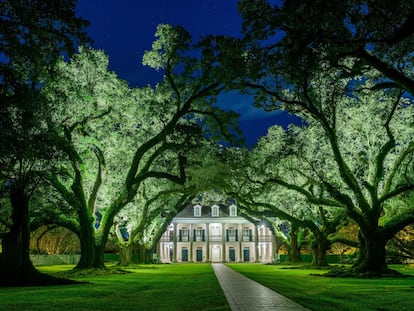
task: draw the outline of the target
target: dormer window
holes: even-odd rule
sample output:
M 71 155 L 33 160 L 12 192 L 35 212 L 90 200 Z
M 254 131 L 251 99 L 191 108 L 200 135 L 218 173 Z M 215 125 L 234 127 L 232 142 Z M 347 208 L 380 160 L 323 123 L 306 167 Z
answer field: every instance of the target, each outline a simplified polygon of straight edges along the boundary
M 195 205 L 194 208 L 194 217 L 201 217 L 201 208 L 203 208 L 199 205 Z
M 218 205 L 215 205 L 211 206 L 212 217 L 219 217 L 219 207 Z
M 229 205 L 229 213 L 231 217 L 236 217 L 237 215 L 237 207 L 235 205 L 231 205 L 230 207 Z

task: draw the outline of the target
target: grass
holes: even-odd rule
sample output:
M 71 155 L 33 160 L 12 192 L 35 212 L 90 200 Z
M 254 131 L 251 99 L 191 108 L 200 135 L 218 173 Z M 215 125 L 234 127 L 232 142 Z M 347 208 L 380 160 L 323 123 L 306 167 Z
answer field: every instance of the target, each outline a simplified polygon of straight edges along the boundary
M 208 264 L 199 264 L 195 265 L 187 264 L 170 265 L 136 266 L 128 270 L 132 273 L 89 276 L 78 276 L 73 279 L 90 283 L 88 284 L 42 287 L 7 288 L 2 288 L 0 292 L 0 310 L 40 310 L 44 311 L 53 310 L 164 310 L 172 311 L 177 310 L 230 310 L 224 295 L 215 277 L 212 267 Z M 74 266 L 50 266 L 38 268 L 43 272 L 55 275 L 62 276 L 62 272 L 72 268 Z
M 403 310 L 407 311 L 414 310 L 414 277 L 406 278 L 355 279 L 353 278 L 332 278 L 317 276 L 312 276 L 309 274 L 322 274 L 324 271 L 312 269 L 294 269 L 290 266 L 249 264 L 229 264 L 228 266 L 239 272 L 284 295 L 312 310 L 319 311 L 328 311 L 337 310 L 356 311 L 360 310 L 367 311 L 398 311 Z M 414 268 L 399 266 L 390 267 L 404 274 L 414 276 Z
M 90 282 L 86 284 L 40 287 L 4 288 L 0 289 L 0 310 L 40 310 L 44 311 L 55 310 L 169 310 L 230 310 L 210 264 L 181 264 L 159 265 L 139 265 L 128 268 L 128 274 L 120 274 L 116 267 L 112 267 L 112 273 L 92 274 L 88 270 L 83 275 L 67 273 L 73 266 L 58 266 L 38 267 L 42 272 L 59 276 L 68 276 L 79 281 Z M 312 310 L 319 311 L 345 310 L 352 311 L 391 311 L 395 310 L 414 311 L 414 278 L 353 279 L 349 278 L 330 278 L 310 275 L 323 273 L 324 271 L 306 268 L 295 269 L 291 266 L 251 264 L 227 264 L 232 268 L 292 299 Z M 414 267 L 391 266 L 403 273 L 414 276 Z

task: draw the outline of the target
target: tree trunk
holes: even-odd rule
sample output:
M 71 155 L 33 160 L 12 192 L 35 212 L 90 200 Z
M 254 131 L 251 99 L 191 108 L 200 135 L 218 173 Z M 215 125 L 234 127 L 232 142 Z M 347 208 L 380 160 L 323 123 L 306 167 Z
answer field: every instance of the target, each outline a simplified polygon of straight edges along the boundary
M 81 254 L 80 259 L 75 269 L 87 269 L 94 268 L 96 253 L 95 241 L 95 237 L 93 225 L 93 221 L 88 213 L 87 208 L 79 208 L 78 217 L 79 217 L 80 237 Z
M 12 226 L 9 233 L 5 237 L 3 241 L 3 247 L 2 262 L 0 267 L 2 276 L 1 281 L 2 285 L 18 285 L 26 282 L 30 283 L 37 274 L 37 272 L 30 260 L 29 245 L 30 241 L 29 220 L 29 207 L 28 198 L 25 196 L 23 191 L 19 191 L 19 189 L 13 189 L 10 194 L 10 198 L 12 207 Z
M 384 238 L 382 232 L 378 230 L 373 233 L 361 233 L 359 239 L 360 237 L 360 254 L 358 259 L 353 268 L 355 271 L 369 275 L 375 276 L 389 273 L 391 271 L 388 267 L 386 263 L 386 247 L 387 239 Z
M 312 247 L 313 256 L 312 265 L 319 266 L 328 266 L 328 264 L 326 254 L 330 246 L 330 244 L 326 237 L 323 235 L 316 235 L 314 234 L 315 241 L 313 242 Z
M 120 260 L 119 264 L 122 266 L 127 266 L 133 263 L 133 259 L 134 247 L 133 245 L 128 243 L 128 244 L 119 245 L 119 250 Z
M 41 273 L 35 269 L 30 259 L 30 237 L 29 214 L 29 199 L 25 193 L 24 185 L 17 182 L 10 191 L 10 199 L 12 207 L 12 225 L 9 233 L 3 238 L 3 251 L 0 262 L 0 286 L 21 286 L 63 284 L 75 283 L 68 280 L 58 279 Z
M 300 247 L 298 243 L 298 232 L 299 228 L 296 226 L 292 224 L 291 226 L 290 235 L 290 246 L 288 249 L 288 261 L 295 263 L 301 262 L 301 256 Z
M 137 259 L 137 263 L 143 264 L 147 264 L 152 262 L 151 254 L 152 256 L 152 251 L 151 249 L 147 249 L 144 245 L 139 245 L 137 249 L 137 253 L 138 257 Z

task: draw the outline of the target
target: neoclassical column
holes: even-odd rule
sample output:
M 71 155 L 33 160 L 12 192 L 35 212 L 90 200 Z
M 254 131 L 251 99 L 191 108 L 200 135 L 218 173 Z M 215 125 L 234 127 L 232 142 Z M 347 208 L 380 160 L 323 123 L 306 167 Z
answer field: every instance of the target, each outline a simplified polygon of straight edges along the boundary
M 162 246 L 164 246 L 164 243 L 161 241 L 163 241 L 163 237 L 161 235 L 161 238 L 159 242 L 157 243 L 156 248 L 156 254 L 158 254 L 158 262 L 160 262 L 162 257 Z
M 191 224 L 190 223 L 188 227 L 189 233 L 188 237 L 189 241 L 189 262 L 193 262 L 194 261 L 193 258 L 193 225 Z
M 226 238 L 225 227 L 223 223 L 221 224 L 222 226 L 222 231 L 221 229 L 222 235 L 222 255 L 221 253 L 222 258 L 222 262 L 225 262 L 225 258 L 226 244 Z
M 254 254 L 255 262 L 258 262 L 258 255 L 259 251 L 258 253 L 259 239 L 259 232 L 258 227 L 259 226 L 255 225 L 255 241 L 254 252 L 255 252 Z
M 173 240 L 173 262 L 177 262 L 177 229 L 178 225 L 177 224 L 173 224 L 174 228 Z M 168 250 L 168 257 L 170 260 L 169 248 Z
M 271 260 L 272 262 L 274 258 L 276 260 L 275 256 L 276 254 L 276 237 L 274 233 L 273 235 L 273 231 L 270 231 L 272 237 L 271 242 Z
M 210 230 L 210 225 L 211 224 L 207 223 L 205 225 L 205 236 L 206 242 L 205 240 L 206 250 L 206 261 L 211 262 L 210 253 L 210 244 L 209 240 Z
M 238 243 L 237 243 L 239 251 L 239 256 L 238 260 L 239 262 L 241 261 L 241 257 L 240 254 L 241 256 L 242 242 L 242 232 L 243 228 L 242 224 L 238 224 Z

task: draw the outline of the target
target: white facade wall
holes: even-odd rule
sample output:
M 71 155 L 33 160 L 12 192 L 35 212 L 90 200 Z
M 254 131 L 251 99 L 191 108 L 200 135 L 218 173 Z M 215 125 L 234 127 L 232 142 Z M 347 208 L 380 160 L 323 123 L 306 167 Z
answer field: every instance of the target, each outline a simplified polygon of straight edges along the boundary
M 274 257 L 275 241 L 272 231 L 267 227 L 263 225 L 256 225 L 241 217 L 228 217 L 176 217 L 161 238 L 158 247 L 158 255 L 159 261 L 164 263 L 179 262 L 252 262 L 271 263 Z

